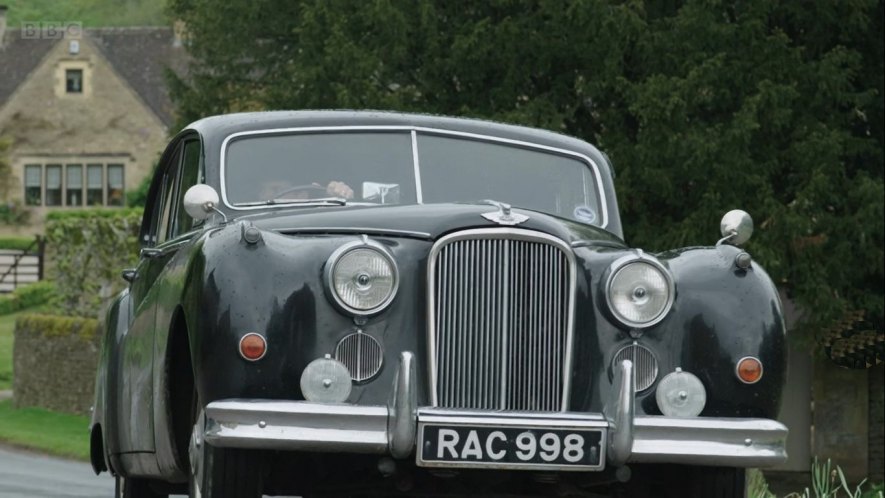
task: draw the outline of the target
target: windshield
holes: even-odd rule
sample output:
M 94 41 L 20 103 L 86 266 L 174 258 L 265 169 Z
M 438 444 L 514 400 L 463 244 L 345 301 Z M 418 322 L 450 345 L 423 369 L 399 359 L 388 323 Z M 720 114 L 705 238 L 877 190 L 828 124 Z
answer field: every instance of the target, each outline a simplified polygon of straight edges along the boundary
M 351 132 L 248 135 L 231 140 L 226 150 L 223 188 L 226 202 L 234 207 L 255 208 L 271 204 L 312 204 L 333 201 L 350 203 L 403 204 L 456 202 L 473 202 L 490 199 L 591 224 L 601 224 L 601 206 L 594 172 L 585 161 L 568 155 L 506 143 L 443 135 L 418 133 L 414 148 L 410 131 L 389 132 Z

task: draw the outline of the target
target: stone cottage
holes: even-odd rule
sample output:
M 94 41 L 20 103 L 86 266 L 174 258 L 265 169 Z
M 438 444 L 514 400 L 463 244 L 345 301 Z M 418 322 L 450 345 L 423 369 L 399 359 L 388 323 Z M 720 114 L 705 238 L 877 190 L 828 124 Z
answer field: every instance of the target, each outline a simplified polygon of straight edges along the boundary
M 174 118 L 166 83 L 166 70 L 183 73 L 187 53 L 171 27 L 145 27 L 80 29 L 76 24 L 53 29 L 37 26 L 6 26 L 6 8 L 0 6 L 0 140 L 12 140 L 7 156 L 6 198 L 0 201 L 30 212 L 26 225 L 0 224 L 0 235 L 33 235 L 42 232 L 45 215 L 48 211 L 89 207 L 120 207 L 125 205 L 126 192 L 138 186 L 151 171 L 169 138 Z

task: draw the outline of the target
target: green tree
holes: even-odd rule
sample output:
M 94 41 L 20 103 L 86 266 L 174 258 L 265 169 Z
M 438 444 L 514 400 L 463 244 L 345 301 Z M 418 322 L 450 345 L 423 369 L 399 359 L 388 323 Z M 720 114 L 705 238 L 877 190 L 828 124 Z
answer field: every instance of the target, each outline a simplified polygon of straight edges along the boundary
M 187 81 L 173 80 L 173 94 L 184 121 L 210 114 L 244 110 L 318 108 L 377 108 L 480 117 L 541 127 L 581 137 L 601 147 L 614 161 L 627 241 L 652 251 L 714 242 L 721 214 L 738 206 L 752 213 L 758 229 L 748 248 L 792 297 L 812 313 L 802 331 L 818 334 L 858 313 L 882 333 L 883 300 L 883 1 L 853 0 L 843 2 L 733 1 L 495 0 L 486 2 L 313 0 L 232 0 L 221 5 L 209 0 L 170 0 L 169 9 L 187 23 L 195 65 Z

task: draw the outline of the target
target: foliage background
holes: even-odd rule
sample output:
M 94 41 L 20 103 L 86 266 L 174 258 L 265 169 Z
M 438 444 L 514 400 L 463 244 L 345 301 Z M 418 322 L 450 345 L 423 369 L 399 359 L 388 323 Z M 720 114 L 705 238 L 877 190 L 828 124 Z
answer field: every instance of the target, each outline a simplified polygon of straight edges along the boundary
M 153 0 L 3 0 L 3 5 L 8 6 L 8 26 L 12 29 L 20 28 L 22 22 L 81 22 L 86 27 L 137 26 L 167 24 L 163 11 L 163 3 Z
M 596 144 L 613 159 L 627 242 L 654 252 L 687 245 L 710 245 L 717 239 L 720 215 L 733 208 L 743 208 L 753 215 L 757 230 L 748 250 L 808 313 L 799 334 L 808 337 L 829 332 L 850 313 L 860 311 L 861 323 L 850 326 L 882 330 L 883 284 L 883 2 L 879 0 L 828 2 L 687 0 L 633 1 L 595 0 L 556 1 L 492 0 L 488 2 L 307 0 L 232 0 L 221 4 L 208 0 L 169 0 L 168 13 L 187 22 L 190 49 L 196 60 L 187 81 L 170 76 L 182 124 L 206 115 L 245 110 L 321 108 L 375 108 L 478 117 L 530 125 L 574 135 Z
M 71 211 L 54 211 L 47 216 L 46 228 L 47 248 L 53 253 L 47 258 L 54 262 L 50 272 L 50 278 L 56 285 L 55 313 L 64 315 L 97 318 L 107 301 L 123 289 L 125 282 L 120 275 L 120 269 L 134 266 L 138 256 L 138 234 L 141 221 L 141 211 L 137 209 L 94 209 Z

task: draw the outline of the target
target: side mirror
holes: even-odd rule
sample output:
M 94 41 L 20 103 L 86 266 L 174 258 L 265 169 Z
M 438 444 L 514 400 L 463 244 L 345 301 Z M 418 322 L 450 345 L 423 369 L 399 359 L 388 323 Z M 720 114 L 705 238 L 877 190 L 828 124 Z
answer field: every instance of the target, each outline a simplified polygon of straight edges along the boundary
M 219 195 L 212 187 L 204 184 L 200 184 L 190 187 L 186 192 L 183 199 L 183 205 L 186 212 L 196 221 L 206 220 L 212 212 L 217 211 L 217 205 L 219 201 Z
M 726 213 L 723 217 L 720 224 L 720 231 L 723 238 L 716 244 L 728 243 L 739 247 L 750 239 L 754 228 L 751 216 L 746 212 L 742 210 L 733 210 Z

